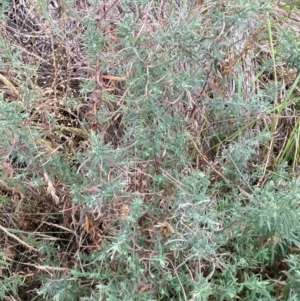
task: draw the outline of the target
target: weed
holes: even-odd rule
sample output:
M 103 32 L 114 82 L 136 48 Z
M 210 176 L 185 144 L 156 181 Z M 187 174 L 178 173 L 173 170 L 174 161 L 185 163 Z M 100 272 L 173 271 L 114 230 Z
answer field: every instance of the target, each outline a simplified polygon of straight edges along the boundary
M 0 131 L 1 177 L 0 185 L 1 277 L 0 298 L 29 300 L 188 300 L 192 301 L 237 300 L 298 300 L 299 248 L 298 163 L 299 159 L 298 82 L 298 50 L 295 23 L 289 16 L 294 13 L 269 1 L 169 1 L 69 1 L 51 2 L 26 0 L 1 3 L 0 76 Z

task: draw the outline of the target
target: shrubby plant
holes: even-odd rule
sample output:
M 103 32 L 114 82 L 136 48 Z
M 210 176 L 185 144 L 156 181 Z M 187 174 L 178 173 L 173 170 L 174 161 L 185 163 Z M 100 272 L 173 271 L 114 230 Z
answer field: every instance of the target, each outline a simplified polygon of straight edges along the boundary
M 298 161 L 297 78 L 286 78 L 286 68 L 297 67 L 297 52 L 291 43 L 280 18 L 284 8 L 275 9 L 273 1 L 248 2 L 228 1 L 134 1 L 84 2 L 62 1 L 55 15 L 42 1 L 22 7 L 29 20 L 25 23 L 17 18 L 19 7 L 16 2 L 1 5 L 5 12 L 0 18 L 7 21 L 0 28 L 7 33 L 0 40 L 1 78 L 3 89 L 0 100 L 1 203 L 0 229 L 2 233 L 0 297 L 27 300 L 187 300 L 191 301 L 238 300 L 297 300 L 299 294 L 297 286 L 299 270 L 299 181 L 297 173 Z M 50 33 L 39 43 L 36 32 L 46 32 Z M 28 36 L 32 44 L 26 45 L 22 35 Z M 286 56 L 280 55 L 279 49 L 285 49 Z

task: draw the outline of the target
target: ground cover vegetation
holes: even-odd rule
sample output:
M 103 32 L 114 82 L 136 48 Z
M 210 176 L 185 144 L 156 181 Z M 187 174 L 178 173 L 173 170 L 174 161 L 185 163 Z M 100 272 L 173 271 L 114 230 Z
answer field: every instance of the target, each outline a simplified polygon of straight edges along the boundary
M 194 301 L 241 300 L 300 300 L 300 220 L 299 153 L 300 125 L 299 118 L 300 20 L 299 1 L 177 0 L 123 0 L 91 1 L 2 0 L 0 6 L 0 249 L 0 300 L 51 300 L 55 301 L 82 300 L 154 300 Z

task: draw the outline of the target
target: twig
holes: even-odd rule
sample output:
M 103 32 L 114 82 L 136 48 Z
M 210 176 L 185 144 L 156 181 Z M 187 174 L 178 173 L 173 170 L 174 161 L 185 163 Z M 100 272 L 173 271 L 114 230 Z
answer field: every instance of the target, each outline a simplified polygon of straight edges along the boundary
M 19 96 L 19 92 L 15 87 L 4 75 L 0 74 L 0 80 L 3 81 L 3 82 L 9 89 L 13 96 L 17 97 Z
M 25 242 L 23 241 L 15 235 L 9 232 L 7 228 L 6 228 L 1 225 L 0 226 L 0 230 L 1 230 L 5 233 L 10 237 L 16 240 L 21 244 L 27 248 L 32 251 L 38 252 L 39 254 L 39 251 Z

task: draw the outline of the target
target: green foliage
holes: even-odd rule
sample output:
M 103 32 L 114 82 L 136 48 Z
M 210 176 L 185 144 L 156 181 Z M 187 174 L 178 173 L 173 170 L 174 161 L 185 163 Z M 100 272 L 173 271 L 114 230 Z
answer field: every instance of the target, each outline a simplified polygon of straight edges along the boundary
M 3 0 L 0 6 L 1 11 L 0 20 L 2 22 L 4 21 L 9 10 L 9 2 L 8 0 L 4 0 L 4 2 Z
M 59 275 L 58 274 L 58 279 L 51 279 L 51 281 L 45 282 L 43 286 L 39 291 L 39 295 L 42 295 L 45 300 L 51 300 L 55 301 L 64 300 L 69 301 L 74 300 L 74 295 L 78 298 L 87 294 L 88 293 L 88 289 L 83 286 L 79 286 L 77 282 L 75 280 L 71 279 L 64 279 L 63 277 L 59 277 Z
M 298 282 L 299 284 L 299 278 L 300 272 L 299 267 L 300 269 L 299 262 L 299 255 L 294 255 L 294 254 L 289 256 L 286 260 L 289 266 L 289 270 L 284 272 L 287 276 L 287 285 L 285 286 L 284 293 L 285 300 L 296 300 L 297 296 L 298 298 L 300 293 Z
M 21 87 L 19 98 L 8 102 L 4 93 L 0 94 L 0 147 L 3 161 L 0 180 L 15 184 L 29 182 L 30 192 L 44 184 L 49 195 L 61 186 L 60 194 L 67 205 L 60 210 L 64 218 L 59 226 L 45 219 L 41 223 L 67 231 L 66 240 L 60 232 L 43 233 L 33 232 L 18 236 L 24 244 L 32 245 L 40 252 L 40 256 L 31 255 L 36 264 L 26 264 L 27 254 L 18 258 L 20 265 L 34 266 L 40 286 L 34 289 L 42 299 L 51 301 L 88 300 L 231 301 L 287 300 L 298 300 L 300 231 L 299 180 L 289 174 L 288 164 L 295 149 L 293 168 L 297 165 L 299 122 L 290 132 L 294 143 L 289 142 L 281 153 L 274 139 L 276 122 L 269 121 L 275 111 L 279 114 L 292 105 L 294 86 L 281 104 L 274 108 L 273 98 L 278 98 L 277 83 L 270 82 L 263 86 L 260 82 L 261 74 L 274 72 L 273 64 L 285 59 L 290 67 L 299 67 L 299 54 L 297 42 L 290 42 L 288 34 L 278 37 L 278 48 L 287 50 L 285 58 L 275 56 L 263 62 L 249 56 L 243 45 L 250 43 L 248 30 L 261 31 L 263 13 L 271 8 L 270 1 L 219 1 L 202 10 L 201 6 L 194 8 L 189 1 L 123 1 L 100 16 L 95 13 L 77 18 L 83 29 L 73 34 L 83 56 L 83 77 L 79 91 L 80 97 L 67 97 L 60 102 L 57 109 L 76 117 L 76 131 L 65 134 L 70 124 L 59 119 L 57 112 L 44 111 L 39 121 L 31 120 L 42 92 L 32 89 L 38 66 L 21 65 L 22 52 L 11 48 L 4 40 L 0 39 L 1 67 L 13 70 L 17 82 L 30 77 Z M 5 273 L 1 275 L 0 298 L 18 293 L 22 284 L 21 276 L 8 277 Z M 121 119 L 122 139 L 107 139 L 105 133 Z M 73 108 L 84 103 L 94 107 L 83 117 Z M 13 189 L 1 197 L 0 205 L 6 210 L 12 193 Z M 106 17 L 115 8 L 123 16 L 115 22 L 113 15 Z M 44 2 L 37 5 L 50 22 Z M 14 167 L 14 172 L 9 176 L 7 161 Z M 1 260 L 1 266 L 10 267 L 9 261 Z M 257 66 L 251 70 L 246 60 Z M 7 3 L 3 1 L 1 9 L 6 10 Z M 268 161 L 274 159 L 274 168 Z M 99 9 L 95 0 L 94 9 Z
M 17 290 L 20 285 L 22 285 L 22 278 L 18 276 L 16 276 L 12 278 L 4 277 L 0 277 L 2 278 L 0 284 L 0 298 L 3 299 L 4 299 L 8 292 L 13 294 L 15 295 L 17 294 Z

